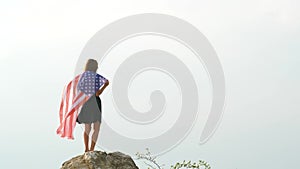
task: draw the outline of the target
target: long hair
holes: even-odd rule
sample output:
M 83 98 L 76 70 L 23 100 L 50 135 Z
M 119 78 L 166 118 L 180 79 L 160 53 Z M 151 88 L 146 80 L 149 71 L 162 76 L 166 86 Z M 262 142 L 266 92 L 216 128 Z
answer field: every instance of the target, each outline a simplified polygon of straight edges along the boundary
M 86 63 L 84 71 L 91 71 L 96 72 L 98 68 L 98 64 L 96 60 L 92 59 L 88 59 Z

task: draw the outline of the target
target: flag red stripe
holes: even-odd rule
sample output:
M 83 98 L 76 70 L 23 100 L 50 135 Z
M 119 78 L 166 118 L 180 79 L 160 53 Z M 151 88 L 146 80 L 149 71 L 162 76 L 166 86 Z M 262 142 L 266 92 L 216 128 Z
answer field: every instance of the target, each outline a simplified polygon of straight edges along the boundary
M 83 92 L 77 91 L 77 85 L 79 81 L 82 74 L 79 74 L 71 81 L 68 84 L 64 89 L 62 99 L 61 101 L 59 114 L 60 118 L 60 125 L 58 128 L 56 132 L 62 137 L 66 137 L 69 139 L 74 139 L 73 135 L 73 131 L 75 127 L 78 114 L 78 110 L 80 110 L 81 106 L 88 100 L 90 96 L 85 95 Z M 71 93 L 73 94 L 71 99 Z

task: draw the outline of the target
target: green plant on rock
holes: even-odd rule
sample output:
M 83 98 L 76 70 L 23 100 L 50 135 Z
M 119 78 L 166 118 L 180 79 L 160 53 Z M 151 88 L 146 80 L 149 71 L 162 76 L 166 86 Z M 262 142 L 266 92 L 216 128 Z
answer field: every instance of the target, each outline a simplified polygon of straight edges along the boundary
M 141 159 L 143 159 L 149 161 L 153 164 L 159 169 L 163 169 L 162 166 L 165 166 L 163 165 L 165 164 L 161 165 L 156 161 L 157 156 L 153 157 L 152 157 L 150 152 L 148 147 L 147 149 L 146 147 L 146 151 L 148 151 L 144 154 L 142 154 L 138 152 L 136 154 L 138 160 Z M 148 167 L 149 165 L 148 169 L 150 169 L 149 167 L 153 168 L 151 169 L 157 169 L 154 166 L 146 162 L 144 162 Z
M 195 163 L 195 161 L 192 165 L 191 161 L 186 162 L 185 160 L 181 163 L 177 162 L 174 167 L 174 165 L 171 166 L 171 169 L 178 169 L 183 167 L 186 168 L 193 168 L 202 169 L 204 167 L 205 167 L 204 169 L 211 169 L 210 165 L 206 162 L 202 160 L 199 160 L 198 163 Z
M 182 163 L 178 162 L 174 165 L 171 165 L 170 169 L 190 168 L 203 169 L 211 169 L 210 165 L 206 162 L 202 160 L 199 160 L 197 164 L 196 162 L 192 163 L 191 161 L 186 162 L 184 159 Z M 156 160 L 157 156 L 153 157 L 152 157 L 148 147 L 147 149 L 146 147 L 146 151 L 147 151 L 145 154 L 137 152 L 136 155 L 138 160 L 143 159 L 141 160 L 146 160 L 152 163 L 152 165 L 146 162 L 144 162 L 148 167 L 148 169 L 163 169 L 164 164 L 162 165 L 159 164 Z

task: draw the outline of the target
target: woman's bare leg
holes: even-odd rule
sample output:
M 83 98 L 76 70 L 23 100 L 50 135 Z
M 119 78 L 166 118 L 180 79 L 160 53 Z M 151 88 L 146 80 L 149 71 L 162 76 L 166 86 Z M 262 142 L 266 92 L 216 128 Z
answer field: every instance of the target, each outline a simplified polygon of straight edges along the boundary
M 91 124 L 85 124 L 84 135 L 84 140 L 85 148 L 85 152 L 89 151 L 89 136 L 91 129 Z
M 90 151 L 94 151 L 94 149 L 98 136 L 100 128 L 100 124 L 102 124 L 98 121 L 94 123 L 93 124 L 93 128 L 94 130 L 92 136 L 92 141 Z

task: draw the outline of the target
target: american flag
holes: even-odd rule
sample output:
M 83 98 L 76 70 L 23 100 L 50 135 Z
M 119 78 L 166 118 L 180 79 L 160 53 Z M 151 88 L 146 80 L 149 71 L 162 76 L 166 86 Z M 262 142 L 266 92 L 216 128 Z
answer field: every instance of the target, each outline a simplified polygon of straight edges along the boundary
M 78 75 L 65 86 L 63 92 L 59 110 L 59 114 L 60 124 L 56 131 L 57 134 L 64 138 L 65 137 L 69 139 L 74 139 L 73 132 L 74 129 L 76 125 L 76 119 L 81 108 L 84 103 L 104 84 L 107 79 L 100 75 L 99 74 L 88 71 Z

